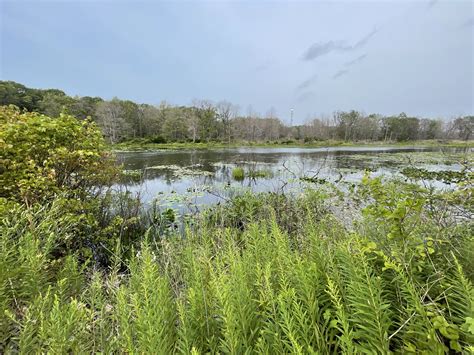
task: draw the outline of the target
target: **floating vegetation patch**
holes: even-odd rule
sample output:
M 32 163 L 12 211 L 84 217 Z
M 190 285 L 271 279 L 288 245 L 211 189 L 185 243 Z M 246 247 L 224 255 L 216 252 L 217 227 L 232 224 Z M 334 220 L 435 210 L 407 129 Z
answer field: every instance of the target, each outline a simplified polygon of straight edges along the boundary
M 472 150 L 467 150 L 463 152 L 408 152 L 390 152 L 371 154 L 353 154 L 347 155 L 347 161 L 361 161 L 371 162 L 378 165 L 382 165 L 386 166 L 390 165 L 394 166 L 404 164 L 421 164 L 425 165 L 430 164 L 443 165 L 466 164 L 472 161 Z
M 299 178 L 302 181 L 317 184 L 325 184 L 329 181 L 323 178 L 315 177 L 304 176 Z
M 214 175 L 214 173 L 212 172 L 207 171 L 199 169 L 195 169 L 196 167 L 200 167 L 200 165 L 194 165 L 186 167 L 182 167 L 177 165 L 154 165 L 156 166 L 152 166 L 145 168 L 148 170 L 164 170 L 171 171 L 177 176 L 195 176 L 210 175 Z
M 474 179 L 474 173 L 465 171 L 429 171 L 425 169 L 421 168 L 408 167 L 401 170 L 401 174 L 409 178 L 414 179 L 419 179 L 434 180 L 441 181 L 448 184 L 455 183 L 459 183 L 465 181 Z
M 121 173 L 120 180 L 124 183 L 138 183 L 142 182 L 144 173 L 144 172 L 145 171 L 137 169 L 139 170 L 123 170 Z
M 247 176 L 250 178 L 256 179 L 257 178 L 269 178 L 273 177 L 273 172 L 269 170 L 250 170 L 249 172 L 248 170 Z

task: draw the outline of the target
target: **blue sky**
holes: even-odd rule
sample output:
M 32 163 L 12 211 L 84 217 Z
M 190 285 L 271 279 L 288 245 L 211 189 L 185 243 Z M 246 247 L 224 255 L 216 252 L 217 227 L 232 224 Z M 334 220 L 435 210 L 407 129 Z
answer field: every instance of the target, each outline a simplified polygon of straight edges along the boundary
M 448 118 L 456 115 L 473 113 L 474 51 L 474 13 L 472 1 L 443 0 L 411 1 L 234 1 L 178 1 L 170 2 L 148 1 L 44 1 L 0 0 L 1 50 L 0 79 L 17 81 L 31 87 L 61 89 L 71 95 L 114 97 L 155 104 L 165 100 L 173 104 L 190 104 L 193 99 L 227 100 L 239 105 L 242 113 L 252 110 L 264 115 L 272 106 L 281 118 L 288 120 L 291 107 L 295 109 L 295 122 L 302 122 L 314 115 L 327 115 L 336 110 L 358 109 L 368 113 L 397 114 L 403 111 L 413 115 Z

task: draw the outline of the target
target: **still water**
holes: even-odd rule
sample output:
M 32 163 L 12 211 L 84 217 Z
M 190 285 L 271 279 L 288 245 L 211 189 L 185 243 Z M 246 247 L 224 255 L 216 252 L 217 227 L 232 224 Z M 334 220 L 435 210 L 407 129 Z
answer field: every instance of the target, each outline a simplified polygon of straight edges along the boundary
M 426 147 L 407 148 L 391 147 L 334 147 L 332 148 L 240 148 L 197 150 L 169 150 L 134 152 L 117 152 L 117 158 L 125 170 L 141 174 L 139 181 L 125 183 L 125 188 L 133 194 L 138 194 L 144 202 L 150 202 L 156 199 L 161 202 L 166 201 L 173 205 L 177 203 L 200 205 L 212 203 L 246 191 L 284 191 L 290 193 L 325 181 L 336 183 L 341 186 L 358 182 L 368 170 L 372 176 L 402 176 L 399 170 L 409 166 L 431 170 L 461 170 L 461 162 L 472 159 L 472 149 L 466 149 Z M 246 177 L 242 180 L 234 180 L 232 172 L 236 168 L 243 168 Z M 448 187 L 438 182 L 432 182 L 439 187 Z

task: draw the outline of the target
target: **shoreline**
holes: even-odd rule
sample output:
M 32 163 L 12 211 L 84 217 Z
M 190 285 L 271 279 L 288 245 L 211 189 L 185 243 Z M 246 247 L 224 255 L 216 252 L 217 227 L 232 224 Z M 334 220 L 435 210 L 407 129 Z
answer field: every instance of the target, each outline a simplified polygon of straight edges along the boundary
M 327 141 L 322 141 L 306 143 L 300 142 L 296 142 L 287 144 L 279 142 L 269 143 L 243 142 L 233 142 L 229 144 L 217 142 L 199 143 L 192 143 L 188 142 L 182 143 L 177 142 L 173 143 L 145 143 L 125 142 L 109 145 L 110 150 L 115 152 L 136 151 L 178 150 L 183 150 L 187 149 L 192 150 L 217 149 L 230 148 L 322 148 L 345 147 L 405 147 L 409 148 L 424 147 L 469 148 L 474 148 L 474 141 L 460 141 L 456 140 L 452 141 L 423 140 L 419 141 L 395 142 L 374 141 L 372 142 L 354 142 L 334 141 L 331 140 Z

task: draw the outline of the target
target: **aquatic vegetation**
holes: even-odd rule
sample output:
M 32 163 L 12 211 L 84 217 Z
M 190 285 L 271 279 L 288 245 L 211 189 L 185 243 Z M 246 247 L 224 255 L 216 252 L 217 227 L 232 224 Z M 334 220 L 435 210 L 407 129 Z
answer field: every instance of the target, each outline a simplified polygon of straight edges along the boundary
M 241 181 L 245 178 L 245 173 L 244 169 L 240 167 L 237 167 L 232 170 L 232 176 L 234 180 Z
M 273 173 L 271 170 L 267 170 L 259 169 L 261 170 L 255 169 L 250 169 L 247 173 L 247 175 L 248 177 L 253 179 L 264 178 L 269 178 L 273 177 Z
M 327 179 L 317 177 L 317 176 L 310 177 L 308 176 L 307 176 L 300 177 L 300 180 L 306 182 L 317 184 L 324 184 L 328 182 Z
M 257 147 L 270 147 L 268 148 L 283 147 L 316 148 L 337 147 L 364 147 L 368 146 L 377 147 L 405 147 L 409 148 L 416 147 L 435 147 L 439 148 L 446 147 L 456 147 L 466 149 L 472 149 L 473 145 L 472 141 L 445 141 L 441 142 L 434 140 L 413 141 L 405 142 L 386 142 L 382 141 L 368 142 L 364 141 L 360 142 L 355 141 L 351 142 L 345 142 L 341 140 L 334 140 L 328 139 L 326 140 L 306 142 L 302 141 L 294 141 L 291 143 L 279 141 L 256 142 L 246 141 L 232 141 L 231 143 L 217 142 L 188 142 L 150 143 L 147 139 L 136 141 L 132 140 L 114 144 L 109 147 L 115 151 L 146 151 L 169 150 L 200 150 L 222 148 Z
M 273 173 L 271 170 L 267 169 L 260 169 L 255 167 L 257 166 L 252 166 L 244 171 L 244 168 L 239 166 L 232 169 L 232 176 L 234 180 L 238 181 L 242 181 L 246 177 L 250 179 L 270 178 L 273 177 Z M 241 162 L 244 163 L 246 162 Z M 259 164 L 262 165 L 264 164 Z
M 425 169 L 421 168 L 408 167 L 401 170 L 401 174 L 413 179 L 438 180 L 448 184 L 453 183 L 458 183 L 470 180 L 470 181 L 474 181 L 474 173 L 466 171 L 429 171 Z
M 143 181 L 144 175 L 144 171 L 142 170 L 128 170 L 126 169 L 121 171 L 121 181 L 124 183 L 139 183 Z
M 208 175 L 212 175 L 212 173 L 211 172 L 200 169 L 199 166 L 190 166 L 166 165 L 154 165 L 156 166 L 152 166 L 146 167 L 146 170 L 161 170 L 172 171 L 173 175 L 177 177 L 184 176 L 193 176 Z

